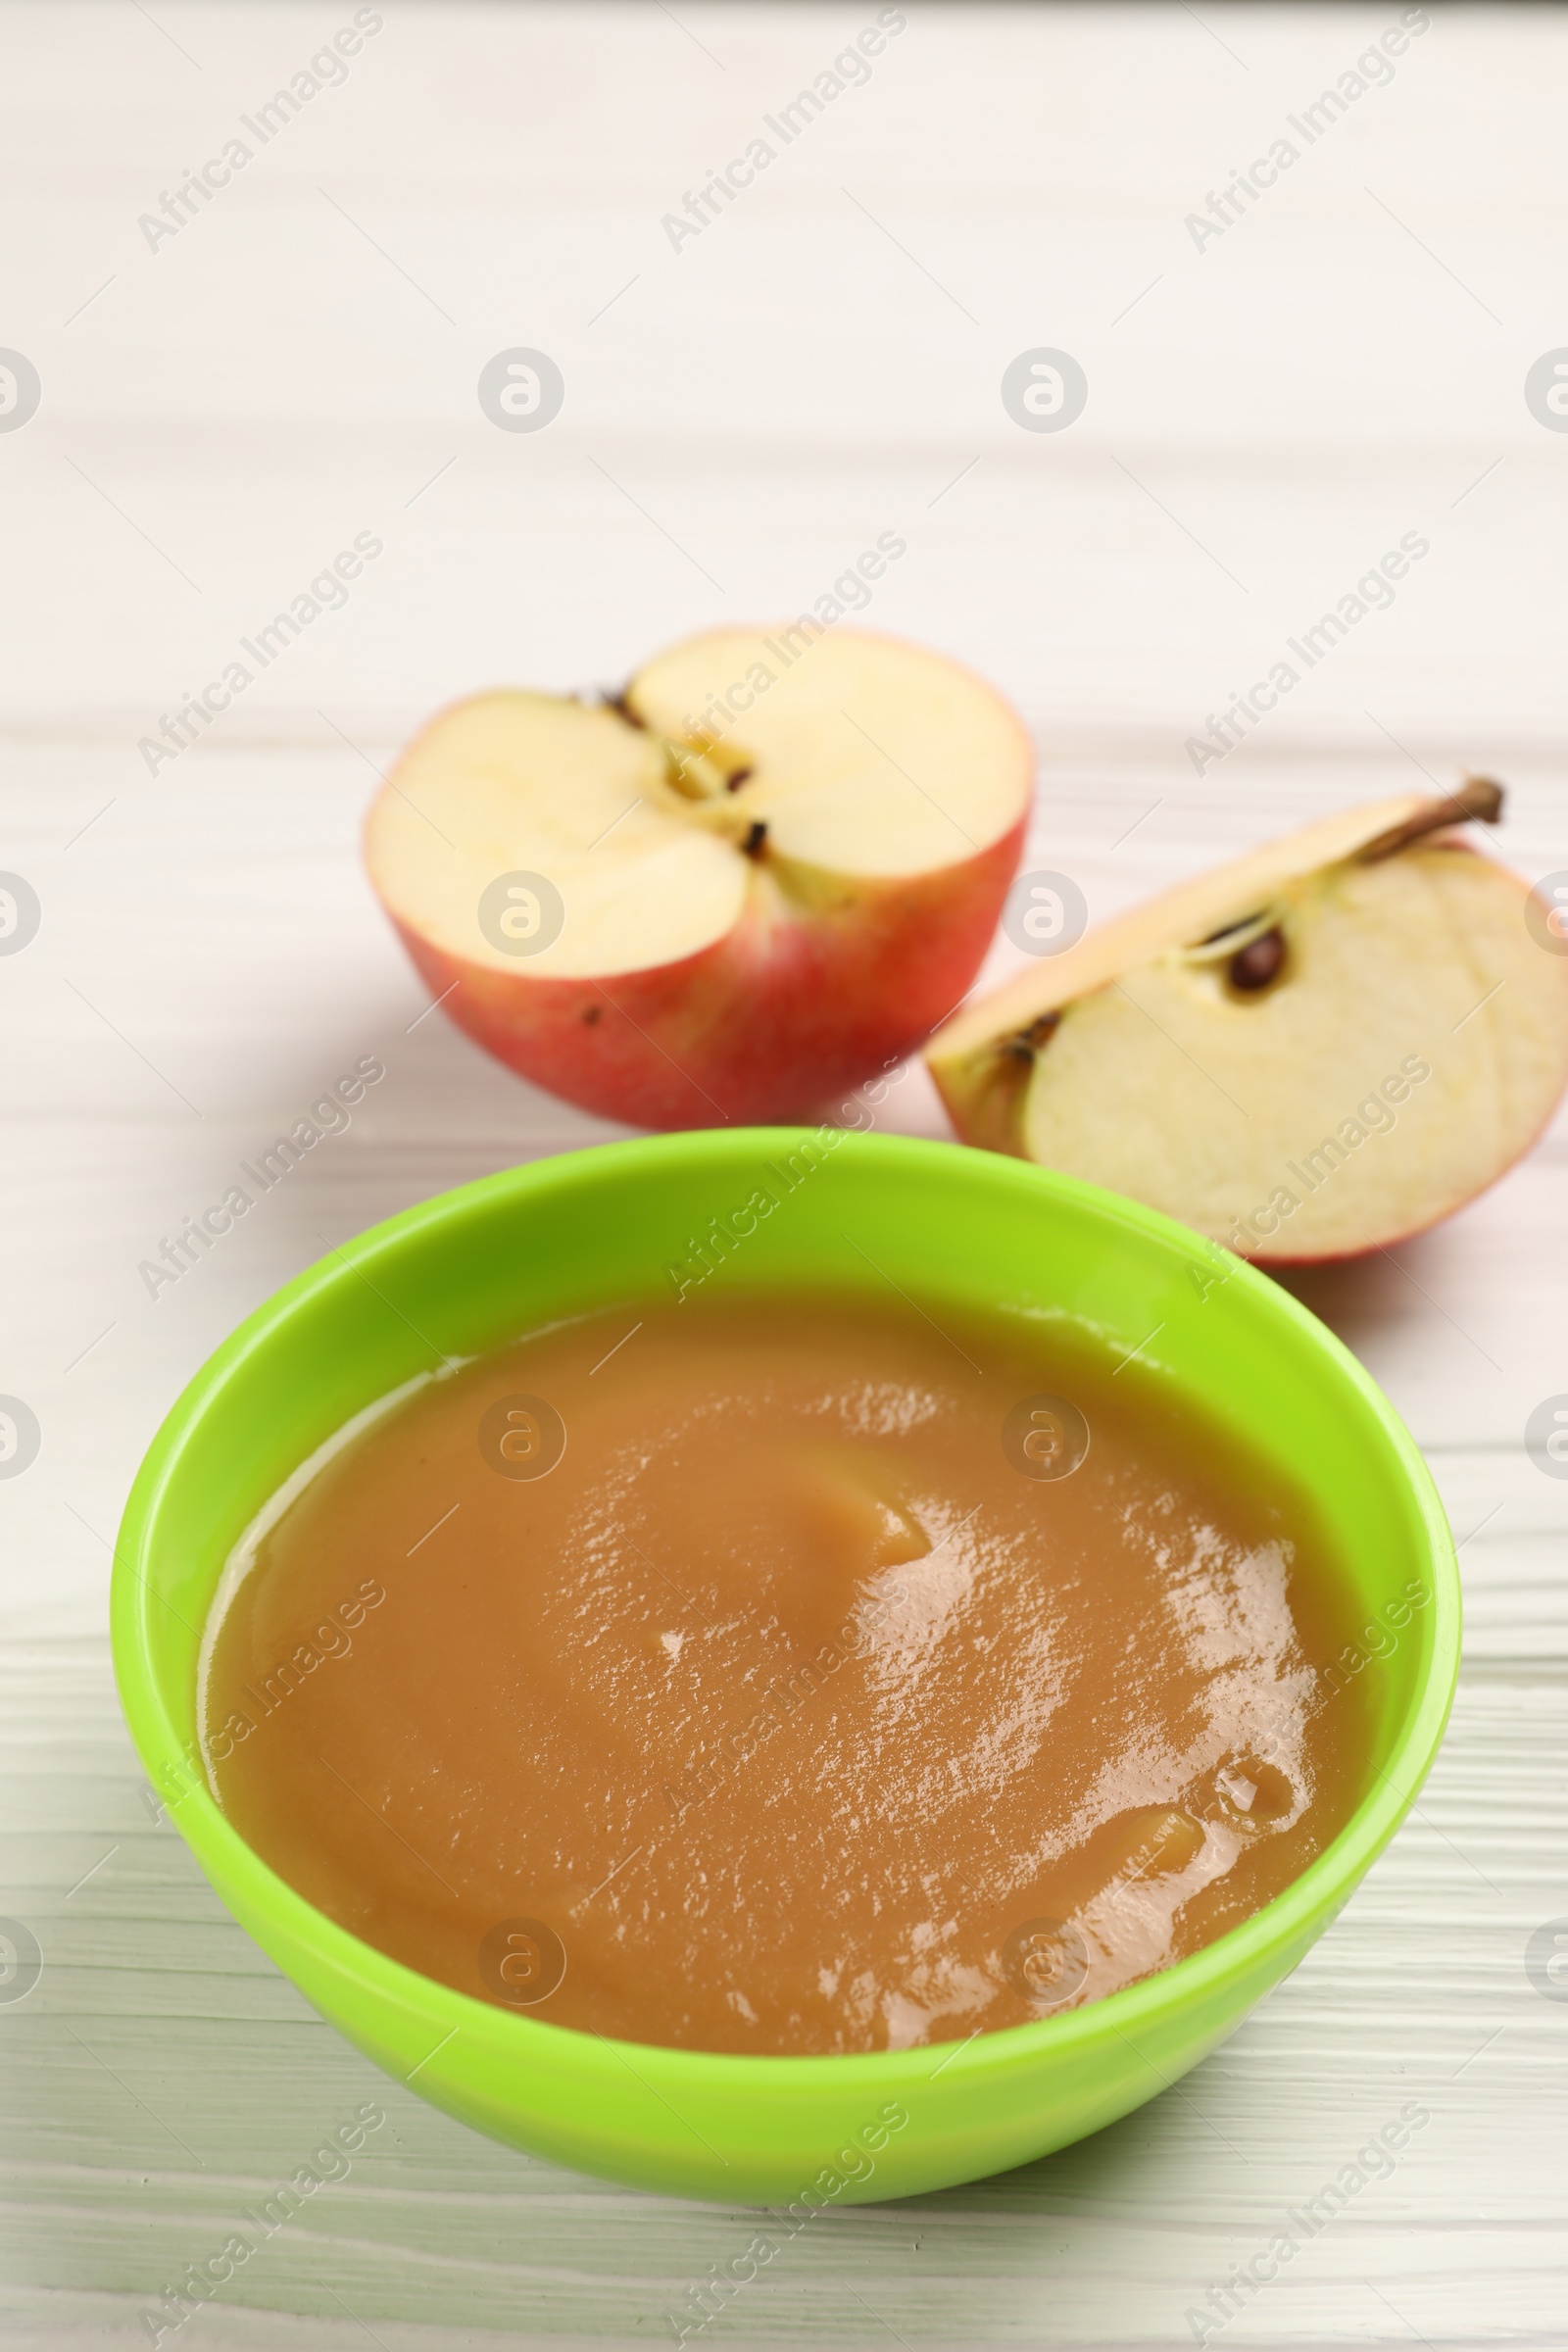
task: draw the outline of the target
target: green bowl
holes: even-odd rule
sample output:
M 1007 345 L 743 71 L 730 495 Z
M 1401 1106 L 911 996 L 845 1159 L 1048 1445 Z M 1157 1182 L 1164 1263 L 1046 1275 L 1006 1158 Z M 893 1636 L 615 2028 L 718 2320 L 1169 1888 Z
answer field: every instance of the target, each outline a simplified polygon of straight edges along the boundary
M 557 1156 L 452 1192 L 391 1219 L 296 1278 L 227 1340 L 187 1388 L 156 1437 L 131 1493 L 116 1556 L 112 1615 L 118 1686 L 140 1757 L 205 1872 L 235 1916 L 318 2011 L 382 2067 L 447 2111 L 498 2138 L 613 2180 L 704 2197 L 808 2209 L 926 2191 L 1036 2158 L 1105 2125 L 1169 2085 L 1228 2035 L 1333 1920 L 1406 1813 L 1438 1750 L 1456 1678 L 1461 1619 L 1457 1568 L 1447 1523 L 1415 1445 L 1370 1378 L 1325 1327 L 1276 1285 L 1162 1215 L 1076 1181 L 974 1150 L 830 1129 L 688 1133 Z M 767 1180 L 781 1204 L 717 1261 L 707 1285 L 880 1287 L 884 1277 L 929 1299 L 1062 1313 L 1232 1428 L 1292 1486 L 1308 1490 L 1353 1587 L 1359 1635 L 1341 1661 L 1361 1682 L 1373 1749 L 1360 1805 L 1341 1835 L 1284 1893 L 1191 1958 L 1094 2004 L 968 2041 L 858 2056 L 747 2057 L 614 2041 L 490 2005 L 416 1974 L 337 1926 L 285 1884 L 241 1839 L 213 1800 L 198 1750 L 195 1694 L 198 1640 L 226 1553 L 259 1507 L 304 1458 L 368 1402 L 447 1356 L 476 1353 L 556 1317 L 670 1293 L 670 1270 L 699 1272 L 692 1245 Z

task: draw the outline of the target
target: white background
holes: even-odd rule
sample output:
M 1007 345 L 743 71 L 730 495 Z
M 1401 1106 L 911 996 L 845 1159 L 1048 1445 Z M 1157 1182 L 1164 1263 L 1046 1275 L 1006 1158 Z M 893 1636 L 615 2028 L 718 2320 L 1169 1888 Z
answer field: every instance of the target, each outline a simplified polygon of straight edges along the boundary
M 39 414 L 0 442 L 3 864 L 39 892 L 39 936 L 0 967 L 6 1211 L 0 1229 L 0 1384 L 39 1414 L 43 1452 L 0 1496 L 8 1662 L 2 1903 L 44 1946 L 42 1982 L 0 2015 L 5 2181 L 1 2304 L 18 2349 L 149 2342 L 140 2313 L 365 2097 L 385 2099 L 388 2126 L 172 2343 L 212 2346 L 673 2341 L 666 2312 L 751 2235 L 746 2215 L 620 2192 L 494 2147 L 384 2081 L 321 2024 L 232 1923 L 142 1797 L 107 1664 L 108 1549 L 135 1463 L 180 1386 L 238 1318 L 331 1242 L 457 1181 L 617 1132 L 525 1089 L 425 1005 L 359 870 L 356 833 L 378 768 L 433 706 L 482 684 L 606 685 L 687 629 L 798 612 L 886 529 L 908 539 L 867 617 L 966 658 L 1018 701 L 1041 750 L 1033 861 L 1077 877 L 1095 915 L 1315 811 L 1482 765 L 1510 787 L 1500 850 L 1533 877 L 1567 866 L 1568 443 L 1526 410 L 1526 368 L 1568 338 L 1568 20 L 1551 9 L 1448 9 L 1225 236 L 1197 249 L 1183 220 L 1348 69 L 1399 9 L 907 7 L 908 27 L 721 220 L 674 252 L 660 220 L 875 17 L 863 6 L 406 6 L 199 217 L 151 252 L 137 220 L 352 18 L 352 6 L 67 5 L 0 7 L 0 337 L 40 370 Z M 1296 1287 L 1360 1352 L 1425 1445 L 1465 1545 L 1467 1658 L 1449 1742 L 1410 1826 L 1301 1971 L 1184 2085 L 1093 2141 L 1015 2174 L 905 2205 L 825 2215 L 709 2333 L 737 2343 L 1178 2345 L 1185 2312 L 1413 2096 L 1431 2111 L 1405 2155 L 1217 2341 L 1565 2345 L 1568 2009 L 1526 1982 L 1526 1938 L 1568 1908 L 1567 1495 L 1523 1454 L 1528 1411 L 1568 1385 L 1563 1130 L 1444 1231 Z M 356 1116 L 174 1288 L 149 1299 L 136 1267 L 359 1054 L 388 1065 Z M 1198 780 L 1183 743 L 1408 530 L 1432 553 L 1241 749 Z M 150 777 L 136 743 L 363 530 L 386 551 L 193 749 Z M 566 405 L 543 433 L 500 433 L 476 405 L 480 367 L 512 345 L 541 346 L 564 371 Z M 1088 371 L 1089 408 L 1063 434 L 1024 434 L 1000 405 L 1004 367 L 1036 345 L 1065 347 Z M 894 1096 L 898 1125 L 943 1131 L 923 1079 Z

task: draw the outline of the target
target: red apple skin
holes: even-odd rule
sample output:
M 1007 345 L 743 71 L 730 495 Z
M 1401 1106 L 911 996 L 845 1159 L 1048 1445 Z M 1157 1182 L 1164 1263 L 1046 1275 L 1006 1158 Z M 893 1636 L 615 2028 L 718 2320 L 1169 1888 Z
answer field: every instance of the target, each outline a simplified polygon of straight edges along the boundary
M 608 1119 L 659 1129 L 787 1122 L 820 1116 L 839 1096 L 902 1061 L 953 1011 L 971 984 L 987 952 L 1023 848 L 1025 816 L 972 859 L 906 880 L 819 884 L 808 912 L 783 906 L 776 892 L 754 888 L 740 920 L 726 936 L 688 958 L 598 979 L 546 977 L 477 965 L 432 945 L 394 915 L 393 920 L 416 966 L 449 1016 L 487 1051 L 533 1083 Z

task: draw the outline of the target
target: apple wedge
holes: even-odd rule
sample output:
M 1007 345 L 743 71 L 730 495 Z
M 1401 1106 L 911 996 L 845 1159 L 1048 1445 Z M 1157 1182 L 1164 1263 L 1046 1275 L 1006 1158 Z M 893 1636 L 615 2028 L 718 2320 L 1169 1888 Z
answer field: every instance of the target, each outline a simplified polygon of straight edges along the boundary
M 1033 747 L 1019 719 L 993 690 L 947 659 L 887 638 L 805 622 L 774 633 L 716 631 L 660 656 L 603 707 L 524 691 L 484 693 L 440 714 L 405 754 L 368 814 L 366 857 L 372 883 L 432 993 L 462 1028 L 526 1078 L 606 1117 L 660 1128 L 806 1118 L 914 1049 L 962 997 L 984 956 L 1016 865 L 1032 788 Z
M 1448 800 L 1402 796 L 1328 817 L 1130 910 L 959 1012 L 931 1042 L 926 1058 L 959 1137 L 1117 1190 L 1167 1212 L 1250 1259 L 1278 1264 L 1348 1257 L 1429 1228 L 1494 1181 L 1539 1135 L 1568 1082 L 1568 961 L 1542 951 L 1524 920 L 1529 885 L 1455 831 L 1470 818 L 1495 822 L 1502 804 L 1498 786 L 1476 778 Z

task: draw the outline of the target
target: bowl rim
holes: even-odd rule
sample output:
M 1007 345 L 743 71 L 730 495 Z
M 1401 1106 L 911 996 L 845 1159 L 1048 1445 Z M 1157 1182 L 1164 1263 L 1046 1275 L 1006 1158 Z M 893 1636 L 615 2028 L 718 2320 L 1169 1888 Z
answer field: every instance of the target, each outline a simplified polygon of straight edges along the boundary
M 459 2034 L 518 2060 L 553 2057 L 611 2080 L 625 2070 L 734 2094 L 858 2084 L 870 2095 L 923 2087 L 951 2064 L 967 2079 L 1062 2057 L 1112 2034 L 1134 2045 L 1137 2033 L 1254 1976 L 1323 1932 L 1405 1819 L 1441 1746 L 1458 1679 L 1462 1592 L 1453 1537 L 1428 1465 L 1393 1405 L 1349 1348 L 1293 1295 L 1239 1256 L 1228 1272 L 1352 1397 L 1399 1469 L 1418 1517 L 1433 1587 L 1427 1660 L 1375 1781 L 1336 1837 L 1287 1887 L 1195 1953 L 1085 2006 L 956 2040 L 875 2052 L 793 2054 L 720 2052 L 614 2037 L 501 2007 L 414 1970 L 331 1920 L 263 1860 L 222 1814 L 168 1705 L 149 1629 L 155 1598 L 145 1572 L 187 1455 L 199 1443 L 209 1406 L 299 1311 L 386 1252 L 434 1239 L 506 1197 L 527 1198 L 573 1184 L 595 1169 L 619 1169 L 633 1183 L 641 1167 L 685 1155 L 713 1160 L 799 1149 L 802 1140 L 877 1155 L 890 1169 L 941 1160 L 985 1185 L 1057 1199 L 1141 1243 L 1152 1242 L 1212 1272 L 1215 1244 L 1158 1210 L 1055 1170 L 941 1141 L 854 1130 L 790 1126 L 692 1130 L 596 1145 L 509 1167 L 411 1204 L 316 1259 L 256 1307 L 204 1361 L 170 1408 L 138 1468 L 116 1538 L 111 1586 L 112 1653 L 121 1704 L 141 1761 L 205 1874 L 281 1931 L 293 1948 L 309 1952 L 405 2015 L 422 2015 L 447 2041 Z M 949 2053 L 932 2074 L 925 2064 L 936 2050 Z

